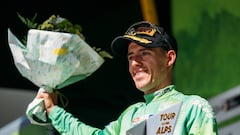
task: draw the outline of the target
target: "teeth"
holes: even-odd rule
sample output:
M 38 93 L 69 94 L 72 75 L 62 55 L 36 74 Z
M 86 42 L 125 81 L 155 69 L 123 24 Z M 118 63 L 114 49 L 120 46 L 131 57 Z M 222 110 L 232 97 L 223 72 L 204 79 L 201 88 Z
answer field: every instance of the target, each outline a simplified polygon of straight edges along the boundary
M 135 75 L 135 77 L 137 77 L 145 75 L 145 73 L 143 72 L 137 72 Z

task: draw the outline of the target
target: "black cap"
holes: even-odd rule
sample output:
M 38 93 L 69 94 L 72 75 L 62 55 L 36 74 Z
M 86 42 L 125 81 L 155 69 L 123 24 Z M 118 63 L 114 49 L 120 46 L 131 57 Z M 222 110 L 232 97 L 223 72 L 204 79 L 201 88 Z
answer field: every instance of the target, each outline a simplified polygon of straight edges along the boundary
M 127 56 L 128 48 L 129 43 L 131 42 L 135 42 L 135 43 L 144 47 L 149 48 L 162 47 L 167 50 L 175 50 L 176 54 L 177 53 L 178 47 L 177 48 L 177 43 L 174 37 L 168 34 L 163 28 L 153 24 L 147 21 L 140 21 L 130 26 L 123 36 L 119 36 L 114 39 L 111 44 L 111 48 L 113 53 L 119 56 Z

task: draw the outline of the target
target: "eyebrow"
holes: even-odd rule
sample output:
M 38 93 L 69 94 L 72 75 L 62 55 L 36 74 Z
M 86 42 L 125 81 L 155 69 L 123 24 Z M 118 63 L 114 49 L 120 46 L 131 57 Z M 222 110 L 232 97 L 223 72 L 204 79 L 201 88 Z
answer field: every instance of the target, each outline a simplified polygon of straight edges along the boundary
M 142 48 L 137 51 L 142 52 L 148 50 L 153 50 L 150 48 Z M 128 56 L 132 54 L 133 54 L 133 52 L 129 52 L 128 54 L 127 52 L 127 56 Z

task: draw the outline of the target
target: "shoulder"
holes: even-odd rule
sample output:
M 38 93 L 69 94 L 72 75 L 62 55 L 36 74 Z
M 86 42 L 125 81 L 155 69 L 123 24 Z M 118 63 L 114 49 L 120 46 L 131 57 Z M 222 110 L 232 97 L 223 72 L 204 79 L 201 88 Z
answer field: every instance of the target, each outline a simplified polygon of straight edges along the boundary
M 208 102 L 206 99 L 198 95 L 184 95 L 184 98 L 187 100 L 191 101 L 204 102 Z
M 131 113 L 137 110 L 146 104 L 143 102 L 138 102 L 136 103 L 135 103 L 131 105 L 130 105 L 121 113 L 123 114 L 127 113 Z
M 205 116 L 212 117 L 213 117 L 214 113 L 213 115 L 213 109 L 209 102 L 208 101 L 208 100 L 198 95 L 185 95 L 184 97 L 183 104 L 184 108 L 190 112 L 193 113 L 203 113 L 207 115 Z
M 210 104 L 209 104 L 208 100 L 198 95 L 193 95 L 195 94 L 190 95 L 184 94 L 176 90 L 175 89 L 175 94 L 174 98 L 175 98 L 183 102 L 183 104 L 190 107 L 190 106 L 195 107 L 201 107 L 206 106 L 211 108 Z
M 187 104 L 189 104 L 193 106 L 205 106 L 205 105 L 209 106 L 209 104 L 208 100 L 198 95 L 186 95 L 184 96 L 184 100 L 185 100 Z
M 204 98 L 198 95 L 190 95 L 184 94 L 180 92 L 175 90 L 174 92 L 175 96 L 173 97 L 181 101 L 185 104 L 192 105 L 198 105 L 196 106 L 201 105 L 205 105 L 209 104 L 207 99 Z
M 146 104 L 143 102 L 138 102 L 136 103 L 135 103 L 127 107 L 127 111 L 128 110 L 139 108 L 143 106 L 144 105 Z

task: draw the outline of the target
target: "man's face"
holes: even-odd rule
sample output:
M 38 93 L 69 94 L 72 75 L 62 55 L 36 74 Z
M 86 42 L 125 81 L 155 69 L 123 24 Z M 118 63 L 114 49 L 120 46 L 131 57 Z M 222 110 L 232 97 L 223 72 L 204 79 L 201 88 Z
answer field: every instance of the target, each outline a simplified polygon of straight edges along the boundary
M 168 60 L 169 62 L 168 53 L 168 52 L 159 47 L 155 48 L 146 48 L 136 44 L 136 43 L 133 42 L 129 44 L 128 49 L 128 51 L 129 71 L 135 83 L 136 87 L 142 91 L 146 94 L 150 93 L 163 87 L 165 87 L 166 83 L 169 83 L 170 76 L 169 75 L 170 70 Z

